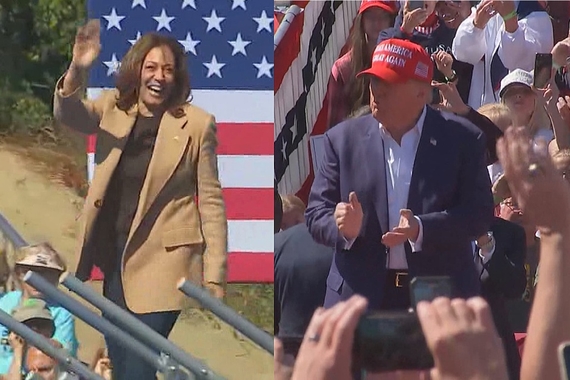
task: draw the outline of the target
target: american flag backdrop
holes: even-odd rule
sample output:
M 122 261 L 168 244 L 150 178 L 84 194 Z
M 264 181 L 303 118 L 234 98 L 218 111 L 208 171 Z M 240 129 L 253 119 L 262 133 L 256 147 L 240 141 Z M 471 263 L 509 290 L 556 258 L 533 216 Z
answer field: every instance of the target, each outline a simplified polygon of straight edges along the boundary
M 192 103 L 215 115 L 218 125 L 218 164 L 228 219 L 228 282 L 273 282 L 273 188 L 274 184 L 273 163 L 273 4 L 264 0 L 88 0 L 88 18 L 101 19 L 101 53 L 90 75 L 88 86 L 88 98 L 96 98 L 102 89 L 114 87 L 114 74 L 122 57 L 142 34 L 153 31 L 172 35 L 184 46 L 188 56 L 193 99 Z M 94 139 L 90 136 L 88 146 L 89 180 L 94 172 Z
M 275 68 L 275 130 L 274 134 L 275 174 L 280 194 L 296 194 L 306 202 L 314 178 L 312 150 L 316 152 L 317 148 L 311 145 L 311 137 L 319 136 L 326 132 L 328 113 L 327 87 L 333 64 L 344 52 L 349 34 L 360 5 L 360 1 L 309 0 L 291 2 L 305 9 L 293 21 L 275 51 L 275 60 L 277 64 Z

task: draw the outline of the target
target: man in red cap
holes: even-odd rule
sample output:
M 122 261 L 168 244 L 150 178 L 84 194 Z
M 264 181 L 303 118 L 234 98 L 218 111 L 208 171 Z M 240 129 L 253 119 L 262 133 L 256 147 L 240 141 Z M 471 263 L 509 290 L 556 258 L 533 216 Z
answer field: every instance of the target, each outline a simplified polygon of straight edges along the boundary
M 389 39 L 379 44 L 373 55 L 371 68 L 358 74 L 370 77 L 370 99 L 371 114 L 345 121 L 324 134 L 324 162 L 315 177 L 306 214 L 309 230 L 317 242 L 335 247 L 335 255 L 327 281 L 325 308 L 356 294 L 367 296 L 370 309 L 404 310 L 410 307 L 409 280 L 416 276 L 450 276 L 457 296 L 466 298 L 478 294 L 480 286 L 473 258 L 472 241 L 487 232 L 493 217 L 493 200 L 490 181 L 486 168 L 484 134 L 476 128 L 453 120 L 446 115 L 427 106 L 431 99 L 432 61 L 423 48 L 409 41 L 397 39 Z

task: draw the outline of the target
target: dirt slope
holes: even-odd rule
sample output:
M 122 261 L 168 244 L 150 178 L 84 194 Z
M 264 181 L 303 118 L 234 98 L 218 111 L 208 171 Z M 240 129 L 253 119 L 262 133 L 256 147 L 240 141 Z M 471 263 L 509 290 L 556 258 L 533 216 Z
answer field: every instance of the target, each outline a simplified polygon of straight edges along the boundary
M 29 242 L 49 241 L 65 256 L 69 266 L 73 269 L 77 261 L 74 255 L 76 244 L 76 218 L 81 208 L 82 200 L 67 188 L 54 183 L 43 175 L 41 166 L 28 158 L 28 152 L 24 149 L 0 144 L 0 213 L 7 218 L 20 234 Z M 179 321 L 170 337 L 176 343 L 195 356 L 202 359 L 215 371 L 229 379 L 258 380 L 273 378 L 273 362 L 271 356 L 246 341 L 239 341 L 232 330 L 206 318 L 195 317 Z M 90 362 L 95 351 L 103 342 L 102 338 L 95 330 L 78 320 L 77 331 L 80 344 L 80 359 Z M 92 285 L 100 290 L 100 283 Z

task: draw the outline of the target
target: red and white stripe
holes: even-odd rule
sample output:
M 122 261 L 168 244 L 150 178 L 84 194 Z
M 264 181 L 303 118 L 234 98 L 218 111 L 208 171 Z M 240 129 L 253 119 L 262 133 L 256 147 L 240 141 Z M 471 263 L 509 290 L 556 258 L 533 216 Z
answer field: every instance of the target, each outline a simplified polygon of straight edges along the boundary
M 218 161 L 219 175 L 223 190 L 228 221 L 228 282 L 273 282 L 273 237 L 274 233 L 273 212 L 273 188 L 274 184 L 273 141 L 272 130 L 274 117 L 273 112 L 273 93 L 269 91 L 247 91 L 193 90 L 193 104 L 202 108 L 215 115 L 218 128 Z M 94 153 L 95 149 L 94 137 L 89 136 L 88 141 L 88 172 L 91 180 L 95 169 Z M 87 96 L 92 99 L 97 98 L 102 89 L 90 88 Z
M 354 20 L 358 12 L 360 1 L 345 1 L 336 11 L 333 31 L 317 69 L 316 79 L 309 91 L 306 112 L 309 129 L 298 149 L 289 157 L 289 166 L 279 184 L 279 193 L 284 194 L 295 193 L 306 201 L 314 177 L 309 142 L 311 136 L 323 134 L 326 130 L 328 113 L 328 101 L 326 97 L 328 83 L 333 63 L 341 56 Z M 285 117 L 287 113 L 293 106 L 303 91 L 302 69 L 307 61 L 309 40 L 318 17 L 326 3 L 318 0 L 294 1 L 295 4 L 306 9 L 295 18 L 275 51 L 274 83 L 275 93 L 275 125 L 274 140 L 278 136 L 281 126 L 285 124 Z

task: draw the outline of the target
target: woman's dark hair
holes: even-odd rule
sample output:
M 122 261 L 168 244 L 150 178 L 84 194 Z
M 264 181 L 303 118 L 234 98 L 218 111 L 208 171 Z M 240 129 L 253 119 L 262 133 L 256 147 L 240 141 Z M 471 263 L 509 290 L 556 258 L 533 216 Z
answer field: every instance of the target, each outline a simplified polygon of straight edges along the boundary
M 174 76 L 174 87 L 170 97 L 167 101 L 167 106 L 168 110 L 174 117 L 181 117 L 184 113 L 182 106 L 187 103 L 191 91 L 186 56 L 185 52 L 181 44 L 174 38 L 164 35 L 156 33 L 149 33 L 144 35 L 136 42 L 122 59 L 121 64 L 116 80 L 116 87 L 119 93 L 117 101 L 117 106 L 120 110 L 127 111 L 138 102 L 141 83 L 141 72 L 143 63 L 146 57 L 151 50 L 157 47 L 168 47 L 174 56 L 175 61 Z
M 355 19 L 349 38 L 351 57 L 351 75 L 353 79 L 350 83 L 348 92 L 349 97 L 352 101 L 349 108 L 349 114 L 357 110 L 364 105 L 368 105 L 370 101 L 369 84 L 369 78 L 365 75 L 356 79 L 356 74 L 371 67 L 372 59 L 372 52 L 369 51 L 367 39 L 363 23 L 363 13 L 359 13 Z M 395 15 L 389 15 L 390 19 L 390 26 L 393 26 L 395 21 Z

